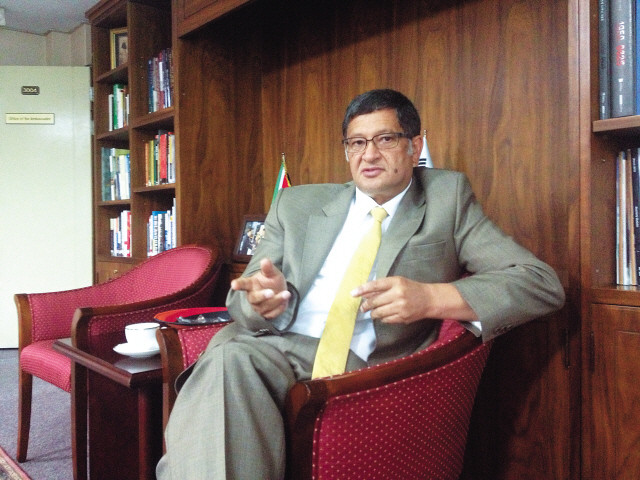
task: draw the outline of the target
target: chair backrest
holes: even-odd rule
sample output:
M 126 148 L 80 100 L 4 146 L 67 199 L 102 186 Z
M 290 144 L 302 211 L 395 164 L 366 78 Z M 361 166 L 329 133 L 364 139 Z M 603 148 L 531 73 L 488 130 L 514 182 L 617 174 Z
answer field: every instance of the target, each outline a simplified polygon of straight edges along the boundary
M 121 276 L 97 285 L 61 292 L 28 294 L 32 320 L 31 341 L 69 337 L 71 332 L 71 325 L 74 313 L 78 307 L 99 307 L 109 305 L 120 305 L 140 302 L 174 294 L 188 287 L 202 277 L 204 273 L 213 269 L 218 258 L 211 249 L 193 245 L 187 245 L 168 250 L 146 260 Z

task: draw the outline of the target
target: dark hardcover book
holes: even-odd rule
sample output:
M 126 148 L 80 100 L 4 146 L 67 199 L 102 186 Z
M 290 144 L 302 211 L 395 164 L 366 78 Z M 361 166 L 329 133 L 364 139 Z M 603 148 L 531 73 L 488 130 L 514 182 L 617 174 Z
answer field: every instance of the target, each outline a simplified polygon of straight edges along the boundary
M 147 67 L 148 85 L 148 112 L 151 113 L 154 111 L 153 106 L 153 59 L 149 59 Z
M 606 119 L 611 117 L 611 88 L 610 83 L 611 79 L 610 62 L 610 0 L 599 0 L 599 9 L 598 13 L 599 17 L 599 85 L 600 119 Z
M 635 17 L 634 13 L 636 0 L 611 0 L 611 53 L 610 57 L 611 63 L 611 117 L 618 117 L 634 115 L 636 110 L 635 105 L 635 60 L 634 56 L 635 44 Z

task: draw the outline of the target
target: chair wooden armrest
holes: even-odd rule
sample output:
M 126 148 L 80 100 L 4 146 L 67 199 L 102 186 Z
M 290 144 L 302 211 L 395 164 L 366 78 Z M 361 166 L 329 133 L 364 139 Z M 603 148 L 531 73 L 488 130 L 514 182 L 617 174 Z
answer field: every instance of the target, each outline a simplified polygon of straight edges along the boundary
M 163 375 L 163 431 L 167 424 L 169 416 L 177 397 L 177 393 L 174 387 L 175 380 L 181 372 L 185 370 L 182 351 L 182 345 L 177 330 L 163 326 L 156 333 L 161 352 Z
M 481 345 L 482 340 L 465 329 L 458 337 L 447 343 L 432 349 L 428 349 L 394 361 L 332 377 L 322 378 L 296 383 L 289 392 L 285 406 L 285 426 L 287 437 L 287 466 L 286 470 L 288 478 L 297 480 L 311 478 L 312 466 L 313 438 L 316 418 L 325 405 L 327 400 L 334 397 L 377 388 L 441 367 L 465 355 Z
M 19 345 L 20 349 L 24 346 L 28 345 L 32 343 L 32 337 L 33 319 L 29 301 L 29 296 L 26 294 L 14 294 L 14 300 L 16 304 L 18 316 L 19 334 Z

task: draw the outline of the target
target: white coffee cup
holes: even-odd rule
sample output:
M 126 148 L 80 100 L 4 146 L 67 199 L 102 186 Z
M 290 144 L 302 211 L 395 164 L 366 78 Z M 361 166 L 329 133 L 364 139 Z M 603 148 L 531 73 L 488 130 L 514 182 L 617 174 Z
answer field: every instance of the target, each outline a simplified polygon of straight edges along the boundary
M 127 325 L 125 328 L 125 335 L 128 343 L 133 347 L 143 350 L 148 350 L 159 347 L 156 337 L 156 332 L 159 328 L 159 324 L 154 322 L 146 322 L 144 323 L 139 323 Z

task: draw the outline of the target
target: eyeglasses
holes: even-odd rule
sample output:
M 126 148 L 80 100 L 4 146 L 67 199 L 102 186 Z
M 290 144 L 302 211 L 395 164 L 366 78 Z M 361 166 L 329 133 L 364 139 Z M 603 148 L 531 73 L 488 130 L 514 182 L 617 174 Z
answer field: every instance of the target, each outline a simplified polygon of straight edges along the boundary
M 372 137 L 370 140 L 363 137 L 353 137 L 342 140 L 342 142 L 347 153 L 359 153 L 365 151 L 368 145 L 368 142 L 373 142 L 377 149 L 382 150 L 391 149 L 397 146 L 401 137 L 410 138 L 410 136 L 404 133 L 396 132 L 392 132 L 388 133 L 383 133 Z

